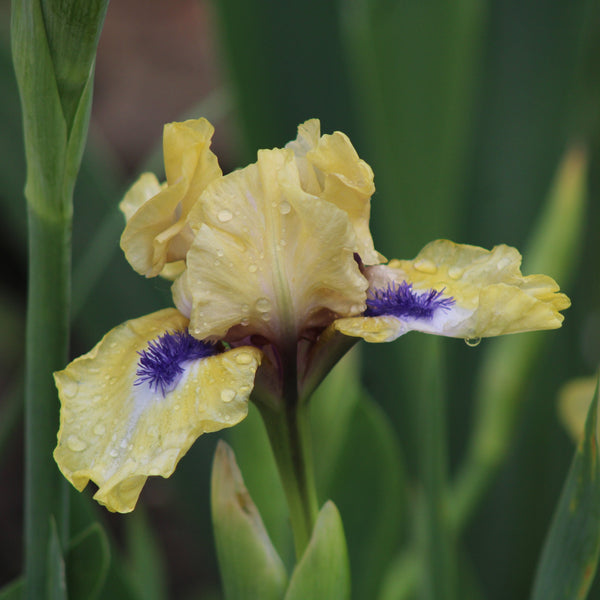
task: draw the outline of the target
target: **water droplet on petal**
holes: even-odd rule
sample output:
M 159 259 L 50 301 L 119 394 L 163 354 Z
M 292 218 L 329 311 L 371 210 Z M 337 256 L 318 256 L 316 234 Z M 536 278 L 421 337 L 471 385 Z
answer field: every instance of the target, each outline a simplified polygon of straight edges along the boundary
M 71 380 L 67 380 L 62 387 L 62 391 L 66 397 L 74 397 L 77 393 L 79 386 L 78 382 Z
M 249 313 L 250 309 L 249 305 L 245 303 L 243 304 L 242 304 L 240 308 L 241 308 L 242 313 L 245 314 Z
M 225 209 L 218 212 L 217 217 L 220 222 L 224 223 L 229 221 L 233 218 L 233 214 L 228 210 Z
M 465 338 L 465 342 L 467 346 L 471 347 L 475 347 L 479 345 L 481 341 L 481 337 L 474 337 L 472 338 Z
M 243 318 L 240 322 L 241 325 L 245 327 L 249 325 L 249 319 L 247 318 Z
M 109 455 L 113 458 L 117 458 L 119 456 L 119 452 L 115 449 L 111 449 L 113 450 L 110 450 Z
M 224 253 L 222 249 L 217 249 L 216 253 L 218 257 L 223 257 Z
M 451 279 L 457 280 L 461 278 L 464 272 L 464 270 L 458 267 L 450 267 L 448 270 L 448 274 Z
M 94 434 L 101 436 L 105 434 L 106 430 L 105 424 L 99 423 L 97 424 L 96 424 L 93 430 Z
M 284 215 L 289 214 L 291 210 L 291 205 L 286 201 L 284 201 L 279 204 L 279 210 L 282 215 Z
M 251 264 L 250 266 L 249 264 L 248 270 L 250 273 L 254 273 L 256 272 L 258 268 L 257 265 L 253 264 Z
M 70 435 L 67 440 L 67 446 L 71 451 L 78 452 L 82 451 L 87 448 L 87 444 L 82 440 L 75 435 Z
M 262 297 L 257 300 L 255 304 L 255 307 L 257 311 L 264 313 L 268 312 L 271 308 L 271 302 L 268 298 L 264 297 Z
M 220 395 L 221 399 L 224 403 L 228 403 L 232 401 L 235 397 L 236 394 L 234 390 L 225 388 L 227 389 L 222 390 Z
M 435 274 L 437 271 L 437 266 L 431 261 L 427 259 L 422 259 L 413 264 L 415 270 L 428 274 Z
M 240 352 L 236 355 L 235 360 L 238 364 L 242 365 L 246 365 L 251 363 L 252 361 L 252 357 L 250 353 L 242 351 L 243 352 Z

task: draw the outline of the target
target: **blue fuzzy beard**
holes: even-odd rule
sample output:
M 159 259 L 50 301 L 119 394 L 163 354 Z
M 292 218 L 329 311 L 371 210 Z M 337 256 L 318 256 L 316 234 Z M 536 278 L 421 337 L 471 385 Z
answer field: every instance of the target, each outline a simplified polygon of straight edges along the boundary
M 189 361 L 205 358 L 216 353 L 214 346 L 208 343 L 198 340 L 190 335 L 187 331 L 180 331 L 168 332 L 149 342 L 146 349 L 138 353 L 140 357 L 136 373 L 138 377 L 133 385 L 140 385 L 145 383 L 154 391 L 160 390 L 163 397 L 172 390 L 173 384 L 183 372 L 183 364 Z
M 419 294 L 412 289 L 412 285 L 404 281 L 399 284 L 393 282 L 388 285 L 387 289 L 371 290 L 366 301 L 367 307 L 364 316 L 370 317 L 381 316 L 390 316 L 430 320 L 438 309 L 446 311 L 455 303 L 453 297 L 442 298 L 443 290 L 437 291 L 432 289 Z

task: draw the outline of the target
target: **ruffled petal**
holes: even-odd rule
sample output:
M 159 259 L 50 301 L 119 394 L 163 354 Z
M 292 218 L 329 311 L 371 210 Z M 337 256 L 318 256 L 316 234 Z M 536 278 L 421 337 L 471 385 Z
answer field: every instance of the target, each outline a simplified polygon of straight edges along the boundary
M 290 149 L 259 151 L 257 163 L 223 177 L 209 186 L 192 212 L 189 220 L 195 232 L 194 241 L 188 253 L 186 272 L 174 291 L 176 305 L 191 318 L 191 331 L 198 338 L 222 338 L 229 332 L 229 340 L 257 333 L 273 341 L 296 340 L 301 330 L 325 325 L 332 320 L 331 315 L 360 314 L 364 308 L 367 281 L 361 274 L 354 257 L 357 247 L 356 236 L 346 213 L 332 204 L 309 194 L 302 189 L 294 156 Z
M 222 174 L 216 157 L 209 148 L 214 129 L 205 118 L 178 123 L 173 123 L 165 125 L 163 141 L 167 182 L 161 188 L 156 180 L 151 181 L 149 174 L 144 174 L 126 195 L 120 206 L 128 222 L 121 238 L 121 246 L 129 262 L 136 271 L 150 278 L 161 273 L 165 264 L 183 259 L 191 242 L 191 232 L 185 223 L 190 210 L 208 184 Z
M 496 246 L 490 251 L 474 246 L 455 244 L 447 240 L 438 240 L 427 245 L 413 261 L 392 260 L 388 265 L 369 267 L 365 271 L 370 283 L 369 294 L 371 298 L 388 290 L 409 289 L 415 309 L 410 306 L 390 307 L 388 314 L 383 307 L 377 316 L 367 316 L 351 321 L 343 320 L 334 324 L 337 330 L 348 335 L 357 335 L 371 341 L 389 341 L 408 331 L 413 330 L 445 336 L 475 339 L 513 333 L 559 328 L 564 317 L 558 312 L 571 306 L 567 296 L 559 292 L 559 287 L 553 279 L 544 275 L 523 276 L 520 270 L 521 256 L 516 249 L 504 245 Z M 389 318 L 402 322 L 395 328 L 390 327 Z M 428 310 L 421 310 L 430 297 L 434 298 Z
M 173 389 L 164 394 L 138 379 L 140 353 L 148 347 L 149 342 L 168 332 L 187 330 L 188 320 L 175 309 L 166 309 L 125 323 L 110 331 L 93 350 L 69 364 L 64 370 L 54 374 L 61 401 L 61 424 L 54 456 L 63 474 L 78 490 L 82 490 L 91 479 L 99 488 L 93 497 L 112 511 L 127 512 L 133 510 L 146 479 L 151 475 L 170 476 L 179 460 L 200 435 L 234 425 L 246 417 L 248 399 L 261 357 L 260 351 L 252 347 L 244 347 L 182 364 L 183 370 Z
M 359 157 L 348 137 L 339 131 L 332 134 L 320 136 L 320 123 L 318 119 L 311 119 L 298 127 L 298 138 L 286 146 L 295 152 L 301 176 L 302 187 L 308 192 L 336 205 L 347 213 L 357 236 L 358 244 L 358 252 L 364 264 L 377 264 L 385 261 L 384 257 L 375 251 L 369 227 L 370 211 L 370 199 L 375 190 L 373 172 L 370 166 Z

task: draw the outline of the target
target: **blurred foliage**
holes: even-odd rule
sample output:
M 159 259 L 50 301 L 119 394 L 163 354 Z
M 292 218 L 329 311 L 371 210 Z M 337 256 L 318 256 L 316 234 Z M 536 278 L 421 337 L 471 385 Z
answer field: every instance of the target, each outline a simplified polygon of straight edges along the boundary
M 554 400 L 557 388 L 569 378 L 594 372 L 600 360 L 600 207 L 599 203 L 600 5 L 592 0 L 576 0 L 570 3 L 462 0 L 449 4 L 411 0 L 375 0 L 280 2 L 273 0 L 213 0 L 216 34 L 242 146 L 229 153 L 251 161 L 257 148 L 279 145 L 294 137 L 296 125 L 308 117 L 320 116 L 324 133 L 339 129 L 349 134 L 361 156 L 374 168 L 377 191 L 373 200 L 372 221 L 376 246 L 389 257 L 409 258 L 435 236 L 488 247 L 503 242 L 527 248 L 563 153 L 575 140 L 589 149 L 588 212 L 565 290 L 573 301 L 561 330 L 544 334 L 534 366 L 519 391 L 517 419 L 508 455 L 457 546 L 457 556 L 473 590 L 489 600 L 526 597 L 573 450 L 556 421 Z M 429 346 L 422 336 L 411 334 L 390 345 L 362 347 L 362 386 L 356 381 L 357 367 L 343 367 L 336 384 L 335 372 L 315 400 L 315 450 L 318 456 L 320 500 L 332 497 L 342 514 L 352 570 L 354 598 L 371 598 L 378 582 L 387 581 L 386 591 L 411 589 L 416 567 L 402 558 L 401 550 L 416 522 L 407 505 L 415 490 L 406 483 L 421 479 L 419 452 L 423 433 L 418 427 L 421 367 Z M 169 481 L 151 481 L 143 496 L 149 520 L 125 526 L 126 520 L 92 508 L 73 533 L 82 534 L 98 519 L 108 525 L 111 557 L 104 593 L 113 598 L 146 597 L 139 581 L 154 582 L 156 597 L 193 598 L 217 599 L 219 586 L 210 522 L 208 475 L 216 436 L 199 440 Z M 111 149 L 91 140 L 75 192 L 73 356 L 89 349 L 111 326 L 171 303 L 166 282 L 144 280 L 131 271 L 117 245 L 122 223 L 115 208 L 128 182 Z M 19 462 L 18 401 L 22 344 L 25 255 L 24 157 L 17 95 L 6 38 L 0 46 L 0 182 L 0 247 L 10 259 L 0 290 L 0 322 L 6 335 L 0 336 L 0 479 L 2 520 L 19 520 Z M 288 566 L 291 549 L 283 500 L 259 421 L 253 416 L 228 435 L 253 498 L 278 551 Z M 441 340 L 439 360 L 445 365 L 449 479 L 454 477 L 470 438 L 476 372 L 495 344 L 489 341 L 471 349 L 459 340 Z M 0 586 L 19 576 L 19 530 L 2 524 Z M 397 480 L 383 480 L 386 465 L 396 465 Z M 130 582 L 129 563 L 138 583 Z M 589 597 L 600 596 L 598 583 Z M 170 575 L 162 583 L 161 568 Z

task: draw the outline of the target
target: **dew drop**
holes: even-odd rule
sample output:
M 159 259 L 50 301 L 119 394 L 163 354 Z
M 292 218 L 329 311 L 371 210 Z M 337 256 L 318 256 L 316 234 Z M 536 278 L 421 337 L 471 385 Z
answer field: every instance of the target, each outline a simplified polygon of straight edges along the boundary
M 291 205 L 286 201 L 284 201 L 279 204 L 279 210 L 282 215 L 284 215 L 289 214 L 291 210 Z
M 79 386 L 77 382 L 72 380 L 68 380 L 62 387 L 63 394 L 68 397 L 74 397 L 77 393 Z
M 257 300 L 255 304 L 255 307 L 258 312 L 265 313 L 271 310 L 271 303 L 269 299 L 265 297 L 262 297 Z
M 448 269 L 448 273 L 449 277 L 455 280 L 457 280 L 461 278 L 464 272 L 464 270 L 460 268 L 456 267 L 452 267 Z
M 106 430 L 105 424 L 99 423 L 97 424 L 96 424 L 93 430 L 94 434 L 101 436 L 105 434 Z
M 119 452 L 115 449 L 111 449 L 113 450 L 110 450 L 109 455 L 113 458 L 117 458 L 119 456 Z
M 471 347 L 475 347 L 479 345 L 481 341 L 481 337 L 474 337 L 472 338 L 465 338 L 465 342 L 467 346 Z
M 123 439 L 124 440 L 121 440 L 120 444 L 119 444 L 122 449 L 126 449 L 128 445 L 128 444 L 127 440 Z
M 414 263 L 414 268 L 418 271 L 428 274 L 435 274 L 437 271 L 437 266 L 431 261 L 427 259 L 423 259 Z
M 250 306 L 247 304 L 245 303 L 241 305 L 241 312 L 244 314 L 248 314 L 250 310 Z
M 67 445 L 70 450 L 74 452 L 79 452 L 84 450 L 88 446 L 85 442 L 75 435 L 70 435 L 67 440 Z
M 225 210 L 225 209 L 218 212 L 217 217 L 220 222 L 224 223 L 229 221 L 233 218 L 233 214 L 228 210 Z
M 250 264 L 248 268 L 248 271 L 251 273 L 255 273 L 258 269 L 257 265 L 253 264 Z
M 224 403 L 228 403 L 232 401 L 235 397 L 236 394 L 234 390 L 225 388 L 227 389 L 222 390 L 220 395 L 221 399 Z
M 147 433 L 150 436 L 155 438 L 159 436 L 159 432 L 158 427 L 154 426 L 152 426 L 148 428 Z
M 218 257 L 223 257 L 224 253 L 222 249 L 217 249 L 216 253 Z
M 242 365 L 246 365 L 251 363 L 252 361 L 252 356 L 247 352 L 242 352 L 244 351 L 240 352 L 236 355 L 235 360 L 238 364 Z
M 241 326 L 243 326 L 245 327 L 249 325 L 249 319 L 247 318 L 243 318 L 240 322 Z

